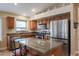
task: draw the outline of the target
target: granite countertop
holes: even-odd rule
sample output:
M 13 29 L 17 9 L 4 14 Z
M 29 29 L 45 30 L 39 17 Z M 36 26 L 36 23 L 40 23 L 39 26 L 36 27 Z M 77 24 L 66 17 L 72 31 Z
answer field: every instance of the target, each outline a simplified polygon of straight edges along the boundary
M 20 34 L 35 34 L 35 32 L 14 32 L 12 33 L 7 33 L 7 35 L 11 35 Z
M 52 39 L 48 40 L 44 40 L 35 38 L 25 38 L 19 39 L 19 38 L 14 41 L 18 42 L 18 40 L 20 44 L 25 45 L 40 52 L 44 54 L 45 53 L 61 45 L 63 44 L 60 42 L 54 41 L 56 40 L 50 40 Z

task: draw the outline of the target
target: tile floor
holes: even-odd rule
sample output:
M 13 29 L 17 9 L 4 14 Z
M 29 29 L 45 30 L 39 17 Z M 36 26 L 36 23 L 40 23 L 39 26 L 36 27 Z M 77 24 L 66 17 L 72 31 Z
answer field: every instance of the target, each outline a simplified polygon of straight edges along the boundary
M 14 54 L 10 51 L 6 50 L 4 51 L 0 51 L 0 56 L 12 56 Z

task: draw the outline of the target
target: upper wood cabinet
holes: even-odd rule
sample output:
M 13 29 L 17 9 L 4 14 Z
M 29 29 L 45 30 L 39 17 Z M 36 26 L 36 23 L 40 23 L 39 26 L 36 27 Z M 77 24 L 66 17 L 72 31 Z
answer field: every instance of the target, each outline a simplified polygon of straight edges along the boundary
M 43 19 L 42 21 L 41 19 L 41 24 L 45 24 L 48 29 L 49 27 L 50 23 L 49 25 L 50 20 L 48 19 Z
M 44 19 L 46 20 L 42 20 L 42 23 L 47 25 L 48 23 L 48 19 Z
M 32 30 L 36 30 L 37 28 L 37 20 L 31 20 L 30 23 L 30 29 Z
M 7 19 L 8 23 L 8 27 L 9 29 L 13 29 L 14 27 L 14 17 L 12 17 L 8 16 Z

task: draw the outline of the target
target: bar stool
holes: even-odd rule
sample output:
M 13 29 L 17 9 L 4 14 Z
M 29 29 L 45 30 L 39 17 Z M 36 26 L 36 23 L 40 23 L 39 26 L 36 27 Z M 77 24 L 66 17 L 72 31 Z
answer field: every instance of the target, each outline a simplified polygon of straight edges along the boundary
M 26 46 L 22 46 L 19 42 L 18 40 L 19 47 L 16 48 L 16 47 L 15 43 L 16 45 L 15 40 L 13 37 L 12 41 L 14 48 L 12 52 L 14 53 L 14 56 L 22 56 L 27 55 L 26 51 L 27 53 Z
M 15 56 L 23 56 L 28 55 L 26 53 L 26 49 L 24 47 L 20 47 L 20 48 L 14 50 L 13 52 Z

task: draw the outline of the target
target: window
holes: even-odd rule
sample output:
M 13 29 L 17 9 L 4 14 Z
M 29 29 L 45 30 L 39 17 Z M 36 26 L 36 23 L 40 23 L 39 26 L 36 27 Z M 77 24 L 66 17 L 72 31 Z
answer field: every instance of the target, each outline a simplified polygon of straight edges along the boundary
M 16 20 L 16 31 L 26 31 L 27 27 L 27 21 L 21 20 Z
M 0 17 L 0 42 L 2 39 L 2 19 Z

